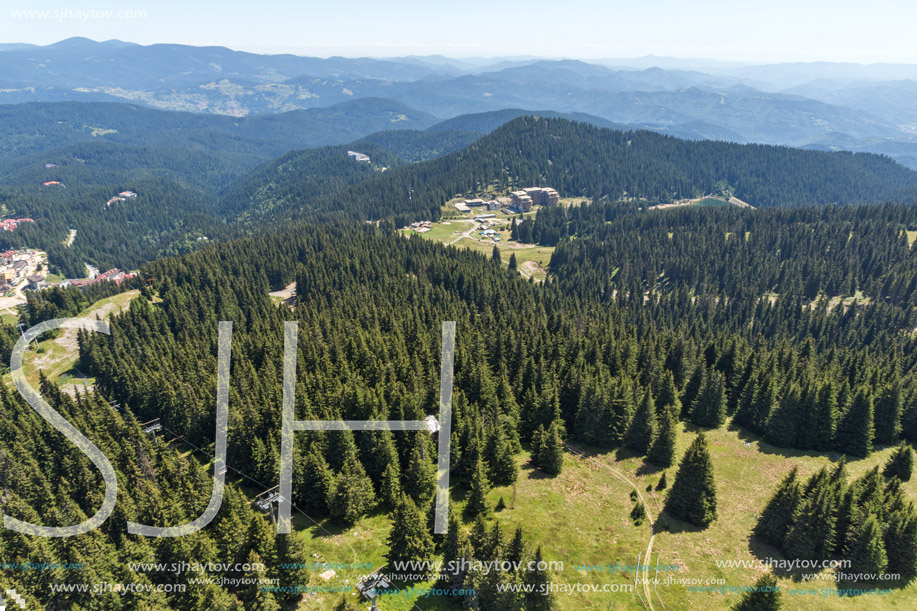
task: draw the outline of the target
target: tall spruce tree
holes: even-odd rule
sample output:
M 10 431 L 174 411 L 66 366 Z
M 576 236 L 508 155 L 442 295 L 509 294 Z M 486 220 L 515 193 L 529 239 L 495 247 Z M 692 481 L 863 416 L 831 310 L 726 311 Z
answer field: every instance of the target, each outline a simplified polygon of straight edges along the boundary
M 665 510 L 669 515 L 701 527 L 708 527 L 717 517 L 716 490 L 712 462 L 705 436 L 701 432 L 686 452 L 679 465 L 674 482 L 665 503 Z
M 910 480 L 913 470 L 913 452 L 909 445 L 902 443 L 898 447 L 892 454 L 887 461 L 883 470 L 883 475 L 887 478 L 896 477 L 903 482 Z
M 709 428 L 717 428 L 723 425 L 726 419 L 727 403 L 723 373 L 713 370 L 705 376 L 697 397 L 691 407 L 691 421 L 696 425 Z
M 873 513 L 867 511 L 865 519 L 857 529 L 856 535 L 853 539 L 847 553 L 847 559 L 851 561 L 850 572 L 866 573 L 877 575 L 884 572 L 888 563 L 886 552 L 878 519 Z
M 902 408 L 901 387 L 899 382 L 893 381 L 884 387 L 875 402 L 874 413 L 875 442 L 887 446 L 895 443 L 901 432 L 901 412 Z
M 839 451 L 858 457 L 866 457 L 871 453 L 873 445 L 874 431 L 873 417 L 874 409 L 872 396 L 866 388 L 860 388 L 843 417 L 838 427 L 836 446 Z
M 492 428 L 486 448 L 490 479 L 495 486 L 508 486 L 514 483 L 518 475 L 518 470 L 510 443 L 507 439 L 504 430 L 503 424 L 498 420 Z
M 753 589 L 749 590 L 744 593 L 742 598 L 736 605 L 732 607 L 732 611 L 778 611 L 782 606 L 780 590 L 775 575 L 769 572 L 761 576 L 756 582 Z
M 656 438 L 657 430 L 655 404 L 651 392 L 647 388 L 639 407 L 635 413 L 625 439 L 625 445 L 642 455 L 646 455 Z
M 392 528 L 389 535 L 387 559 L 391 570 L 395 572 L 394 562 L 408 561 L 421 562 L 429 559 L 434 550 L 434 543 L 427 526 L 427 522 L 422 512 L 408 495 L 403 493 L 392 515 Z
M 436 481 L 436 469 L 432 460 L 432 454 L 427 437 L 419 432 L 414 434 L 407 465 L 402 480 L 402 488 L 415 502 L 419 506 L 425 506 L 434 496 Z
M 802 494 L 797 476 L 799 471 L 794 467 L 782 481 L 763 509 L 754 528 L 753 533 L 767 542 L 778 547 L 782 546 L 786 538 L 786 534 L 793 523 L 793 519 L 797 509 L 802 500 Z
M 907 503 L 892 510 L 886 521 L 883 538 L 888 560 L 887 569 L 889 573 L 897 573 L 905 584 L 917 578 L 917 515 L 913 503 Z
M 829 558 L 835 546 L 835 533 L 836 518 L 835 495 L 830 483 L 826 483 L 812 491 L 798 506 L 793 518 L 793 522 L 786 534 L 783 546 L 784 554 L 791 558 L 802 558 L 823 561 Z
M 330 507 L 330 514 L 336 520 L 344 524 L 353 524 L 369 510 L 375 501 L 375 496 L 372 483 L 353 451 L 345 460 L 340 474 L 336 477 Z
M 675 455 L 678 425 L 675 414 L 676 405 L 665 407 L 660 415 L 659 431 L 648 453 L 648 459 L 655 464 L 665 469 L 671 467 L 675 461 Z
M 553 594 L 550 590 L 550 579 L 546 570 L 541 565 L 543 557 L 539 546 L 527 566 L 535 567 L 526 570 L 523 577 L 523 581 L 526 586 L 525 603 L 524 610 L 529 611 L 553 611 L 556 607 L 556 601 Z
M 798 385 L 794 383 L 786 391 L 781 399 L 777 408 L 772 413 L 765 426 L 764 438 L 768 443 L 780 447 L 795 447 L 799 431 L 800 415 L 801 390 Z
M 837 394 L 834 384 L 829 381 L 821 386 L 817 392 L 815 408 L 815 436 L 814 450 L 827 451 L 834 447 L 836 433 L 839 416 L 838 409 Z
M 557 421 L 553 421 L 545 433 L 542 442 L 538 460 L 539 468 L 544 472 L 550 475 L 559 475 L 563 466 L 563 442 L 560 435 Z
M 466 508 L 470 516 L 474 517 L 487 514 L 489 510 L 486 498 L 491 489 L 491 484 L 488 478 L 483 462 L 479 456 L 471 477 L 469 496 Z

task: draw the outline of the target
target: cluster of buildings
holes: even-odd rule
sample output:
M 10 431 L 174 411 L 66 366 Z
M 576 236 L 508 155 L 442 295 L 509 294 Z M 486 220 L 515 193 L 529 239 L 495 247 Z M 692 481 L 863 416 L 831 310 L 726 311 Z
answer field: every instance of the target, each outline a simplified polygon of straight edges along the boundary
M 34 220 L 30 218 L 20 218 L 18 219 L 8 219 L 0 220 L 0 231 L 12 231 L 16 229 L 20 224 L 27 222 L 34 223 Z
M 110 206 L 114 203 L 125 201 L 128 199 L 133 199 L 137 197 L 136 193 L 132 191 L 123 191 L 125 192 L 120 192 L 117 196 L 113 197 L 106 202 L 106 206 Z
M 370 162 L 370 157 L 362 153 L 357 152 L 348 150 L 347 152 L 348 156 L 359 162 Z
M 410 228 L 414 230 L 417 233 L 424 233 L 430 231 L 432 225 L 432 221 L 420 221 L 411 223 Z
M 72 280 L 66 283 L 67 285 L 82 288 L 100 282 L 110 281 L 120 285 L 125 280 L 135 277 L 137 273 L 123 272 L 117 268 L 113 268 L 92 278 Z
M 498 197 L 491 200 L 486 200 L 479 198 L 472 198 L 453 204 L 457 211 L 465 213 L 471 212 L 473 208 L 484 207 L 489 211 L 494 211 L 505 209 L 510 211 L 525 212 L 531 211 L 533 205 L 541 205 L 548 206 L 560 204 L 560 196 L 555 189 L 548 187 L 529 187 L 524 189 L 512 192 L 509 197 Z
M 29 283 L 28 288 L 34 288 L 42 285 L 46 275 L 34 271 L 37 266 L 36 251 L 7 250 L 0 253 L 0 291 L 8 291 L 19 283 L 25 278 Z M 40 258 L 40 252 L 37 256 Z
M 513 207 L 524 212 L 530 211 L 533 205 L 544 205 L 549 206 L 559 204 L 560 200 L 558 192 L 552 188 L 530 187 L 521 190 L 512 192 L 511 197 Z
M 454 206 L 459 212 L 471 212 L 473 208 L 483 207 L 490 211 L 498 210 L 509 207 L 511 203 L 511 198 L 500 197 L 488 201 L 478 198 L 467 199 L 462 202 L 455 203 Z

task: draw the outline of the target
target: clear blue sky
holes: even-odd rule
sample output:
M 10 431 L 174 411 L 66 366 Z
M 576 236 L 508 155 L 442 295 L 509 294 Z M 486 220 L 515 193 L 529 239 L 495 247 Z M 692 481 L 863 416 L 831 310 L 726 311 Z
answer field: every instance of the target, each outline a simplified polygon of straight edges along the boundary
M 259 52 L 287 52 L 302 55 L 388 56 L 438 53 L 457 57 L 523 55 L 588 58 L 633 57 L 647 54 L 749 61 L 896 61 L 917 63 L 917 44 L 914 37 L 917 3 L 912 0 L 612 0 L 601 1 L 573 0 L 452 0 L 343 0 L 318 2 L 298 0 L 3 0 L 0 10 L 0 41 L 45 44 L 75 35 L 100 40 L 114 38 L 147 44 L 163 42 L 222 46 Z M 17 11 L 50 11 L 46 17 L 14 15 Z M 117 11 L 132 11 L 141 18 L 117 18 Z M 97 11 L 88 19 L 84 11 Z

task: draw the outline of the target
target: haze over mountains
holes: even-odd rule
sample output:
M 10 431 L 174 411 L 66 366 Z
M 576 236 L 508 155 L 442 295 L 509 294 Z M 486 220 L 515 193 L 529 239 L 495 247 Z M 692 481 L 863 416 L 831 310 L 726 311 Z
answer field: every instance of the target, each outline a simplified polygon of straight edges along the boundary
M 589 62 L 530 58 L 456 60 L 437 56 L 382 59 L 312 58 L 289 55 L 260 55 L 223 48 L 163 44 L 144 46 L 114 40 L 101 43 L 75 37 L 46 47 L 14 44 L 0 45 L 0 103 L 39 101 L 119 101 L 162 109 L 237 116 L 265 115 L 321 107 L 364 98 L 381 98 L 408 106 L 401 114 L 447 119 L 458 115 L 515 108 L 531 111 L 548 109 L 565 113 L 586 113 L 613 123 L 645 128 L 685 138 L 767 143 L 832 150 L 844 149 L 888 154 L 906 165 L 917 168 L 917 115 L 910 102 L 917 91 L 917 66 L 885 64 L 869 65 L 824 63 L 748 65 L 712 61 L 649 57 L 630 60 L 611 59 Z M 394 128 L 426 128 L 437 121 L 429 119 L 424 126 L 403 124 Z

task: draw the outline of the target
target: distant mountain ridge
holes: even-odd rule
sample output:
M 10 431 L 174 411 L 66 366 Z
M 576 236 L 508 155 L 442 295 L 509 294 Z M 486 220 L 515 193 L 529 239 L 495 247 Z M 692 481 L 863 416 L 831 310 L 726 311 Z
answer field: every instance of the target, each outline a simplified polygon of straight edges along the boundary
M 0 104 L 46 101 L 119 101 L 167 110 L 246 117 L 322 107 L 367 98 L 390 100 L 443 120 L 462 115 L 519 108 L 528 112 L 585 113 L 619 125 L 637 126 L 685 138 L 762 143 L 871 152 L 904 151 L 895 155 L 901 162 L 917 166 L 917 113 L 912 106 L 914 87 L 889 79 L 917 79 L 917 67 L 890 65 L 867 66 L 823 63 L 748 66 L 735 63 L 648 57 L 631 60 L 548 60 L 541 58 L 473 58 L 466 60 L 439 57 L 373 58 L 315 58 L 286 55 L 263 55 L 217 47 L 197 47 L 173 44 L 139 45 L 116 40 L 98 42 L 75 37 L 49 46 L 10 44 L 0 46 Z M 440 146 L 430 142 L 425 156 Z

